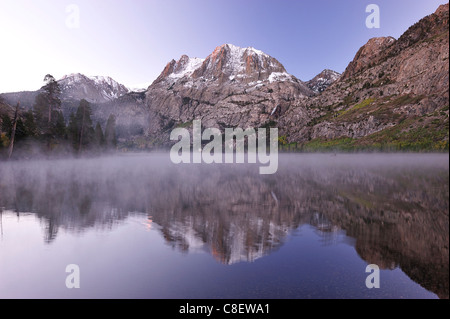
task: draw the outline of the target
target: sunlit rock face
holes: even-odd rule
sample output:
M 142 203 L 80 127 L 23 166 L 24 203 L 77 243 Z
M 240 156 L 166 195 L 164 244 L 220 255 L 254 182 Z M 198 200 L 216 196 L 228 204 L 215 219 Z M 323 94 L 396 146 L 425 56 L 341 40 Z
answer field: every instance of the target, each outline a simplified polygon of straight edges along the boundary
M 146 93 L 146 99 L 149 112 L 149 135 L 154 139 L 154 144 L 164 144 L 169 143 L 169 136 L 172 129 L 186 124 L 195 119 L 201 119 L 205 127 L 215 127 L 221 129 L 229 127 L 259 127 L 272 122 L 288 110 L 294 100 L 300 100 L 315 94 L 304 83 L 288 73 L 279 61 L 259 50 L 252 48 L 242 48 L 229 44 L 218 46 L 206 59 L 192 58 L 184 55 L 177 61 L 173 60 L 169 62 L 161 74 L 148 89 Z

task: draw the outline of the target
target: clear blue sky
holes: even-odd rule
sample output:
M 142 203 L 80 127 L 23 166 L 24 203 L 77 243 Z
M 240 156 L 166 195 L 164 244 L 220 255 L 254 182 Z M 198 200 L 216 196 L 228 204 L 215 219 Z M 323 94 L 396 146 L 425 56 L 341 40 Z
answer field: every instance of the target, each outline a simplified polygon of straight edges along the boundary
M 423 17 L 434 12 L 440 4 L 449 2 L 445 0 L 277 0 L 230 0 L 224 1 L 204 0 L 70 0 L 0 0 L 0 92 L 39 89 L 47 72 L 60 79 L 64 74 L 79 72 L 88 75 L 108 75 L 129 87 L 144 87 L 153 81 L 172 58 L 177 59 L 183 54 L 203 58 L 210 54 L 217 45 L 229 43 L 244 47 L 251 46 L 266 52 L 279 60 L 290 73 L 305 81 L 310 79 L 327 67 L 342 73 L 358 50 L 369 38 L 381 36 L 393 36 L 397 38 L 410 26 Z M 376 3 L 381 9 L 381 29 L 366 29 L 366 5 Z M 79 10 L 79 28 L 69 28 L 73 11 L 65 12 L 69 4 L 76 4 Z

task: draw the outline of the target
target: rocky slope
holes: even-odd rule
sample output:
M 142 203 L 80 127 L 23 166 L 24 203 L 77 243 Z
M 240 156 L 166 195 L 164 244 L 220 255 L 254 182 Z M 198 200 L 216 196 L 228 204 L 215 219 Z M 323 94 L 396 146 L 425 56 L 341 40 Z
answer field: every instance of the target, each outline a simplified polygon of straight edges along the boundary
M 3 100 L 0 97 L 0 115 L 6 114 L 10 115 L 14 112 L 13 108 L 9 105 Z
M 359 148 L 435 150 L 448 149 L 448 91 L 449 87 L 448 4 L 440 6 L 435 13 L 424 18 L 410 28 L 397 40 L 391 37 L 370 39 L 357 53 L 342 75 L 326 70 L 310 81 L 305 83 L 290 75 L 277 60 L 253 48 L 240 48 L 227 44 L 217 48 L 205 60 L 183 56 L 178 61 L 172 60 L 146 92 L 146 102 L 149 112 L 149 146 L 166 144 L 171 130 L 177 126 L 189 127 L 193 119 L 201 119 L 204 126 L 222 129 L 226 127 L 278 127 L 284 143 L 291 148 L 309 150 L 327 148 L 352 149 Z
M 424 18 L 410 28 L 397 40 L 391 37 L 373 38 L 360 48 L 342 75 L 330 70 L 325 70 L 310 81 L 303 82 L 287 72 L 281 63 L 274 58 L 254 48 L 242 48 L 229 44 L 218 46 L 206 59 L 192 58 L 184 55 L 178 60 L 170 61 L 159 76 L 145 92 L 130 92 L 122 85 L 107 77 L 89 77 L 79 74 L 66 76 L 58 81 L 62 88 L 63 113 L 66 118 L 75 110 L 81 97 L 91 102 L 95 120 L 104 124 L 110 113 L 115 113 L 119 125 L 123 127 L 122 141 L 133 147 L 148 148 L 172 145 L 169 139 L 170 132 L 177 127 L 190 127 L 193 119 L 201 119 L 204 127 L 215 127 L 221 129 L 228 127 L 278 127 L 282 143 L 289 149 L 313 150 L 322 149 L 440 150 L 449 148 L 449 75 L 449 7 L 447 3 L 439 7 L 435 13 Z M 19 99 L 23 108 L 31 108 L 39 91 L 0 94 L 8 104 L 15 105 Z
M 207 127 L 216 127 L 222 129 L 226 127 L 257 127 L 270 123 L 275 116 L 280 116 L 286 112 L 295 101 L 303 100 L 313 95 L 312 91 L 301 81 L 286 72 L 283 66 L 275 59 L 260 51 L 253 48 L 240 48 L 230 44 L 226 44 L 216 48 L 206 59 L 190 58 L 184 55 L 178 61 L 172 60 L 165 68 L 161 74 L 148 89 L 146 93 L 146 102 L 148 107 L 150 120 L 149 133 L 154 144 L 164 144 L 168 142 L 170 131 L 178 126 L 185 126 L 195 119 L 202 119 L 202 124 Z
M 110 114 L 114 114 L 116 117 L 116 132 L 119 139 L 119 142 L 127 144 L 131 147 L 138 146 L 134 144 L 137 137 L 142 138 L 148 130 L 148 125 L 149 121 L 147 108 L 145 104 L 145 92 L 131 92 L 105 103 L 92 104 L 93 119 L 100 122 L 104 126 Z
M 372 39 L 360 49 L 340 79 L 317 97 L 297 102 L 284 116 L 280 117 L 277 124 L 288 142 L 295 142 L 303 148 L 332 147 L 346 148 L 383 147 L 422 149 L 448 149 L 449 47 L 449 4 L 442 6 L 433 14 L 424 18 L 410 28 L 397 40 L 390 37 Z

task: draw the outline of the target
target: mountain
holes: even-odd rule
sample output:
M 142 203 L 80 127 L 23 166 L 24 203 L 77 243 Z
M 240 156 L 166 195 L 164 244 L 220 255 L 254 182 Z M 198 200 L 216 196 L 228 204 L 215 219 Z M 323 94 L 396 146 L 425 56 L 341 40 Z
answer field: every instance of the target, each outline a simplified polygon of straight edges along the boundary
M 169 134 L 176 127 L 191 127 L 192 119 L 202 119 L 203 127 L 215 127 L 223 130 L 227 127 L 278 127 L 280 136 L 288 149 L 313 150 L 321 149 L 440 150 L 449 148 L 449 81 L 448 4 L 439 7 L 436 12 L 422 19 L 410 28 L 398 39 L 391 37 L 372 38 L 360 48 L 342 75 L 330 70 L 325 70 L 308 82 L 303 82 L 288 73 L 277 60 L 254 48 L 240 48 L 230 44 L 219 46 L 206 59 L 192 58 L 184 55 L 178 61 L 172 60 L 146 92 L 149 121 L 149 135 L 154 145 L 170 145 Z
M 252 48 L 241 48 L 228 43 L 217 47 L 206 59 L 192 58 L 184 55 L 177 61 L 173 60 L 169 62 L 160 75 L 147 90 L 146 97 L 150 120 L 149 133 L 153 138 L 155 145 L 167 143 L 172 129 L 181 126 L 186 126 L 194 119 L 201 118 L 205 126 L 222 128 L 229 127 L 255 127 L 268 124 L 276 117 L 285 113 L 295 101 L 307 98 L 315 94 L 304 83 L 288 73 L 280 62 L 259 50 Z
M 347 67 L 343 74 L 342 79 L 346 79 L 351 77 L 369 66 L 377 60 L 379 55 L 387 48 L 391 45 L 396 42 L 395 38 L 391 37 L 379 37 L 370 39 L 366 44 L 359 49 L 354 58 Z
M 65 118 L 75 111 L 80 99 L 84 98 L 92 103 L 93 118 L 103 125 L 111 113 L 116 115 L 122 142 L 131 147 L 150 148 L 171 145 L 170 134 L 173 129 L 179 127 L 191 127 L 193 119 L 201 119 L 203 127 L 214 127 L 223 130 L 228 127 L 277 127 L 282 141 L 289 149 L 312 150 L 323 149 L 440 150 L 449 148 L 449 5 L 445 4 L 412 26 L 398 39 L 391 37 L 381 37 L 370 39 L 358 51 L 342 75 L 330 70 L 325 70 L 308 82 L 304 82 L 289 74 L 279 61 L 265 53 L 252 47 L 243 48 L 230 44 L 219 45 L 207 58 L 196 58 L 185 55 L 168 63 L 159 76 L 144 92 L 130 92 L 127 88 L 108 77 L 90 77 L 80 74 L 67 75 L 58 81 L 62 88 L 62 108 Z M 7 104 L 14 105 L 20 100 L 22 107 L 31 108 L 38 91 L 0 94 Z
M 99 121 L 102 126 L 105 127 L 108 117 L 113 113 L 116 117 L 116 131 L 119 141 L 131 147 L 138 147 L 140 146 L 133 143 L 136 138 L 142 138 L 148 130 L 148 125 L 149 121 L 148 116 L 148 111 L 145 102 L 145 92 L 130 92 L 108 102 L 102 103 L 92 104 L 93 117 L 94 121 Z M 146 144 L 142 142 L 140 148 L 141 146 Z
M 110 77 L 98 76 L 89 77 L 79 73 L 67 75 L 65 76 L 58 81 L 62 91 L 62 95 L 63 99 L 71 99 L 78 100 L 85 99 L 91 103 L 102 103 L 111 101 L 124 95 L 130 91 L 123 85 L 117 82 Z
M 36 91 L 25 91 L 19 92 L 5 93 L 1 93 L 0 95 L 0 99 L 4 101 L 4 103 L 6 103 L 10 105 L 16 105 L 19 101 L 21 106 L 22 107 L 26 109 L 31 109 L 35 101 L 36 96 L 40 93 L 40 90 Z
M 62 78 L 57 81 L 61 88 L 61 95 L 60 97 L 62 101 L 78 101 L 82 99 L 85 99 L 91 103 L 103 103 L 111 101 L 130 92 L 126 87 L 109 77 L 97 76 L 89 77 L 79 73 L 62 76 Z M 0 95 L 4 100 L 13 105 L 20 101 L 21 105 L 26 108 L 30 108 L 33 106 L 35 98 L 41 91 L 41 89 L 36 91 L 28 91 L 8 93 L 4 93 Z
M 193 81 L 200 80 L 204 82 L 220 84 L 235 82 L 248 84 L 260 81 L 267 81 L 271 82 L 279 80 L 298 82 L 294 77 L 288 74 L 280 62 L 259 50 L 250 47 L 246 48 L 242 48 L 229 44 L 225 44 L 216 48 L 206 59 L 194 58 L 190 58 L 184 54 L 178 61 L 173 60 L 166 66 L 164 70 L 154 83 L 158 83 L 165 80 L 177 80 L 186 77 Z
M 320 73 L 312 79 L 310 81 L 306 82 L 306 84 L 310 89 L 316 93 L 320 93 L 322 92 L 333 83 L 340 78 L 341 74 L 332 70 L 326 69 Z
M 142 92 L 132 92 L 122 84 L 109 77 L 99 76 L 94 76 L 90 77 L 79 73 L 64 76 L 57 81 L 61 89 L 60 99 L 61 99 L 61 108 L 64 116 L 67 122 L 71 113 L 76 111 L 81 99 L 85 99 L 91 103 L 94 123 L 98 121 L 104 127 L 109 116 L 113 113 L 116 117 L 116 126 L 119 137 L 124 138 L 129 138 L 136 135 L 143 135 L 148 126 L 147 112 L 143 102 L 146 95 Z M 43 91 L 40 90 L 34 91 L 29 91 L 0 94 L 0 98 L 10 105 L 14 105 L 19 101 L 22 108 L 26 110 L 32 108 L 34 104 L 36 96 Z
M 302 149 L 338 148 L 343 149 L 373 149 L 396 150 L 400 149 L 421 150 L 435 150 L 448 149 L 449 129 L 449 4 L 439 6 L 435 13 L 424 18 L 410 28 L 397 40 L 391 37 L 370 39 L 358 52 L 341 77 L 321 94 L 312 98 L 297 102 L 277 123 L 281 135 L 286 137 L 287 143 L 293 143 Z

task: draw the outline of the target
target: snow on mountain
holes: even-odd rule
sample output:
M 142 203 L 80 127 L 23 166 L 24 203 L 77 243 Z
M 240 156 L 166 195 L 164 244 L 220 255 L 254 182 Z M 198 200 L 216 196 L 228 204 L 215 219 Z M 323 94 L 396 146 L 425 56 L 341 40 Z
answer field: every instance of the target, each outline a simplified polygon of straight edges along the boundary
M 169 78 L 176 79 L 181 78 L 185 76 L 190 76 L 197 69 L 201 66 L 205 59 L 195 58 L 190 58 L 184 54 L 179 61 L 175 63 L 174 68 L 174 72 L 168 76 L 171 77 Z
M 129 92 L 128 88 L 107 76 L 95 76 L 89 77 L 79 73 L 63 76 L 58 82 L 61 88 L 64 97 L 74 99 L 85 99 L 90 102 L 101 103 L 113 100 Z
M 207 126 L 222 129 L 228 127 L 259 127 L 270 124 L 280 117 L 297 101 L 308 97 L 314 94 L 304 83 L 288 73 L 280 62 L 261 51 L 251 47 L 242 48 L 229 44 L 225 44 L 215 48 L 213 52 L 204 59 L 191 58 L 184 54 L 178 61 L 173 60 L 169 62 L 159 76 L 146 91 L 146 102 L 149 113 L 149 127 L 148 134 L 155 136 L 157 140 L 166 143 L 169 139 L 168 133 L 171 129 L 200 117 Z
M 320 73 L 312 79 L 310 81 L 306 82 L 306 84 L 310 89 L 316 93 L 320 93 L 322 92 L 333 83 L 341 77 L 341 74 L 332 70 L 326 69 Z
M 230 44 L 224 44 L 216 48 L 209 56 L 204 59 L 196 58 L 191 58 L 184 54 L 178 61 L 173 60 L 169 62 L 159 77 L 154 83 L 158 83 L 162 81 L 170 82 L 177 81 L 184 79 L 185 86 L 192 87 L 195 82 L 215 82 L 219 84 L 230 82 L 237 82 L 252 86 L 260 84 L 263 82 L 285 81 L 300 82 L 295 77 L 287 73 L 282 64 L 274 58 L 252 47 L 243 48 Z

